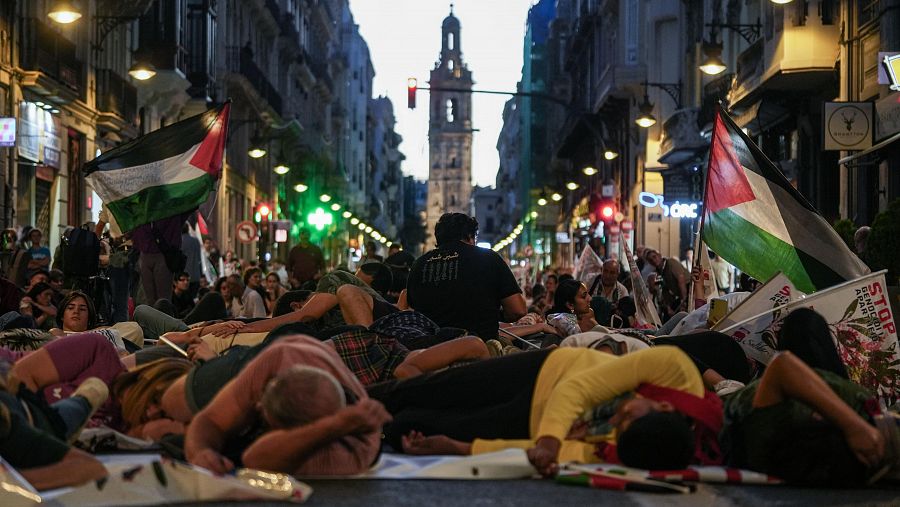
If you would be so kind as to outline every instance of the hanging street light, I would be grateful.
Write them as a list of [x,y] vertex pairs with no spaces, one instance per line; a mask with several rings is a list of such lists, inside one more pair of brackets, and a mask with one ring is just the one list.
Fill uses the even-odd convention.
[[278,163],[273,169],[274,172],[279,175],[283,175],[288,173],[290,169],[288,166],[282,163]]
[[73,3],[67,0],[57,0],[52,6],[47,15],[54,22],[61,24],[69,24],[81,18],[82,16],[81,12],[75,7]]

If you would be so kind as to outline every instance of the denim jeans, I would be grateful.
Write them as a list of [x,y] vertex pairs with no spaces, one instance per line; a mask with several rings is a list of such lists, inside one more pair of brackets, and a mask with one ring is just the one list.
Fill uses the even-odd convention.
[[143,330],[145,339],[150,340],[158,340],[160,335],[164,334],[171,331],[185,331],[189,329],[187,325],[182,321],[164,313],[149,305],[140,305],[135,308],[134,315],[134,321],[138,323]]
[[80,396],[74,396],[58,401],[50,405],[51,409],[59,415],[65,425],[65,438],[69,439],[75,432],[80,430],[88,418],[91,413],[91,407],[88,401],[84,398]]

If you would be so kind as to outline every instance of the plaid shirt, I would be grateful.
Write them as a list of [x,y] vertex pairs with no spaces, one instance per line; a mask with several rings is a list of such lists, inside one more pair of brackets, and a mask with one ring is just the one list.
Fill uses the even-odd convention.
[[391,379],[395,370],[404,360],[410,351],[395,339],[368,330],[353,330],[334,336],[331,340],[337,353],[349,369],[364,386]]

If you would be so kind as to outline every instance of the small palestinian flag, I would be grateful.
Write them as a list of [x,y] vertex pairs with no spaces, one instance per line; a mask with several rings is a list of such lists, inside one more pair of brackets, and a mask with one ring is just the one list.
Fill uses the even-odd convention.
[[767,280],[781,270],[800,291],[809,293],[857,278],[869,272],[868,268],[848,247],[828,223],[790,183],[779,170],[724,112],[719,111],[714,124],[707,173],[702,236],[711,249],[742,271],[759,280]]
[[223,156],[227,133],[230,101],[222,106],[147,134],[105,153],[86,164],[84,168],[85,178],[113,215],[123,232],[128,232],[141,225],[195,209],[207,200],[209,192],[214,191],[223,166]]

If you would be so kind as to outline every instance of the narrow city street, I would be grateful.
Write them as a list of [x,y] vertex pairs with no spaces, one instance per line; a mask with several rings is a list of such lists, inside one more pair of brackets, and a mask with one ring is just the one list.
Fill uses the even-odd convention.
[[900,127],[900,0],[2,0],[0,18],[0,507],[159,505],[460,506],[663,505],[900,506]]

